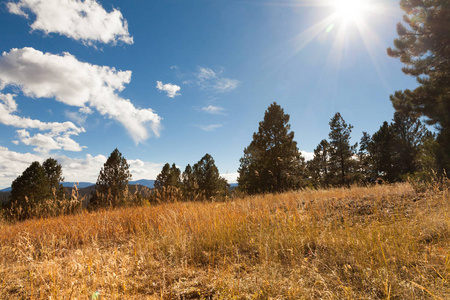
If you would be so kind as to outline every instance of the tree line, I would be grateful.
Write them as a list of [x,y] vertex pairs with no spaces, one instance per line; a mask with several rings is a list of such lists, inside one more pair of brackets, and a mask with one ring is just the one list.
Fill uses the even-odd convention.
[[77,187],[72,188],[72,195],[68,196],[63,185],[62,166],[53,158],[46,159],[42,165],[38,162],[34,162],[19,176],[13,181],[9,204],[4,207],[9,217],[20,220],[35,217],[48,216],[71,213],[84,209],[95,209],[109,207],[113,208],[122,206],[139,205],[143,203],[190,200],[211,200],[217,198],[223,198],[229,195],[228,182],[220,175],[214,160],[208,153],[192,166],[188,164],[182,174],[175,164],[165,164],[155,181],[153,190],[144,197],[136,191],[132,196],[129,190],[129,182],[132,176],[129,170],[129,165],[119,150],[115,149],[110,155],[101,169],[96,182],[95,189],[88,197],[88,201],[83,204],[76,195]]

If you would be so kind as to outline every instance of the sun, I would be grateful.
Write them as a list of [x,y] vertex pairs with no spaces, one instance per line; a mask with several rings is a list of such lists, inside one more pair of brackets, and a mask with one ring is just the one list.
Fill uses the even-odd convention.
[[347,23],[353,22],[357,23],[364,19],[366,13],[369,9],[369,0],[333,0],[333,6],[335,7],[337,16],[342,22]]

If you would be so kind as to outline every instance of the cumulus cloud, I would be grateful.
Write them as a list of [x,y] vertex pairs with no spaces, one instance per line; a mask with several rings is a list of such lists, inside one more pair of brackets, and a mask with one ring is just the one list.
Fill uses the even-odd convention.
[[201,111],[211,114],[224,114],[225,109],[223,107],[210,105],[209,106],[203,107],[202,106]]
[[156,88],[161,91],[164,92],[166,92],[168,97],[173,98],[176,96],[182,95],[181,94],[177,92],[180,91],[181,87],[170,83],[164,84],[160,81],[157,81],[157,83]]
[[157,175],[161,172],[161,168],[162,169],[164,164],[162,163],[158,163],[148,162],[137,159],[135,160],[127,160],[130,166],[130,171],[132,175],[132,180],[147,179],[156,179]]
[[81,146],[76,142],[67,134],[60,136],[54,136],[53,134],[49,133],[42,134],[40,133],[32,135],[25,129],[21,129],[16,131],[18,137],[21,142],[26,145],[31,146],[35,146],[34,151],[42,153],[47,153],[52,150],[58,150],[73,151],[77,152],[82,151],[83,148],[87,147]]
[[[85,156],[77,158],[72,158],[62,155],[52,155],[62,166],[65,181],[70,182],[90,182],[95,183],[100,171],[107,159],[105,155],[98,155],[94,156],[90,154],[86,154]],[[11,186],[12,181],[20,175],[32,162],[37,161],[42,162],[49,157],[43,154],[21,153],[9,150],[8,148],[0,146],[0,188],[5,188]],[[139,160],[127,160],[130,165],[130,171],[132,175],[132,180],[145,179],[155,179],[163,166],[163,163],[155,163]]]
[[214,131],[219,128],[223,127],[223,125],[221,124],[212,124],[208,125],[197,125],[197,127],[204,131],[210,132]]
[[305,159],[305,161],[308,161],[313,159],[314,158],[314,154],[313,152],[301,151],[300,151],[302,155]]
[[216,72],[209,68],[198,67],[197,71],[194,75],[196,79],[196,83],[203,89],[212,91],[218,93],[222,93],[229,92],[237,88],[241,81],[234,79],[226,78],[221,76],[221,72]]
[[19,87],[26,96],[37,98],[51,98],[71,106],[77,106],[85,113],[91,112],[87,108],[95,108],[100,114],[119,121],[127,130],[136,144],[148,138],[151,131],[154,135],[159,136],[161,118],[150,108],[144,109],[137,108],[127,99],[123,99],[118,95],[131,80],[131,71],[118,71],[114,68],[94,65],[79,61],[72,55],[68,53],[57,55],[46,53],[30,48],[13,49],[8,53],[4,52],[0,59],[0,90],[9,85]]
[[128,24],[119,10],[115,9],[108,13],[96,0],[86,0],[82,1],[76,0],[20,0],[17,2],[11,2],[7,3],[7,7],[10,13],[22,16],[28,19],[29,17],[28,13],[32,13],[37,18],[30,24],[32,31],[41,31],[45,34],[56,33],[82,42],[88,45],[92,45],[97,42],[115,44],[119,41],[129,44],[133,44],[133,40],[128,31]]
[[239,175],[239,173],[235,172],[236,173],[232,173],[220,174],[221,177],[225,178],[228,182],[229,183],[237,183],[237,179]]
[[[26,145],[31,145],[36,146],[35,150],[39,152],[47,152],[51,150],[62,149],[69,151],[81,151],[83,147],[70,138],[71,135],[77,135],[85,131],[83,127],[78,127],[71,122],[66,122],[62,123],[56,122],[40,122],[42,121],[21,117],[14,114],[17,110],[17,104],[14,99],[15,95],[11,94],[0,94],[0,123],[9,126],[20,128],[17,132],[20,141]],[[26,129],[35,129],[48,132],[31,136],[30,134]],[[12,142],[17,145],[20,142],[16,140]]]
[[14,181],[16,177],[22,174],[22,173],[32,162],[41,160],[41,156],[39,155],[28,153],[20,153],[8,150],[8,148],[0,146],[0,187],[5,188],[11,186],[12,181]]

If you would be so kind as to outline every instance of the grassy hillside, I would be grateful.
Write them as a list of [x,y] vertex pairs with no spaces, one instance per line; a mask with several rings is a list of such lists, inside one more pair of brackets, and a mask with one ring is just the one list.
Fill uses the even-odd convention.
[[89,299],[97,290],[104,299],[448,299],[450,295],[449,190],[431,189],[418,194],[409,183],[389,186],[297,192],[244,198],[224,203],[175,203],[96,212],[48,219],[32,220],[14,224],[0,223],[0,299]]

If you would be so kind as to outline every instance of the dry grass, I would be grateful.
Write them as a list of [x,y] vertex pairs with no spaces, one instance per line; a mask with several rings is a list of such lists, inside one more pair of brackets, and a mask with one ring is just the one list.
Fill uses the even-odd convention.
[[430,190],[423,194],[417,194],[409,183],[389,186],[297,192],[245,198],[223,203],[190,202],[120,209],[29,221],[13,224],[0,223],[0,299],[88,299],[98,290],[102,299],[450,299],[450,220],[448,215],[450,204],[448,191]]

